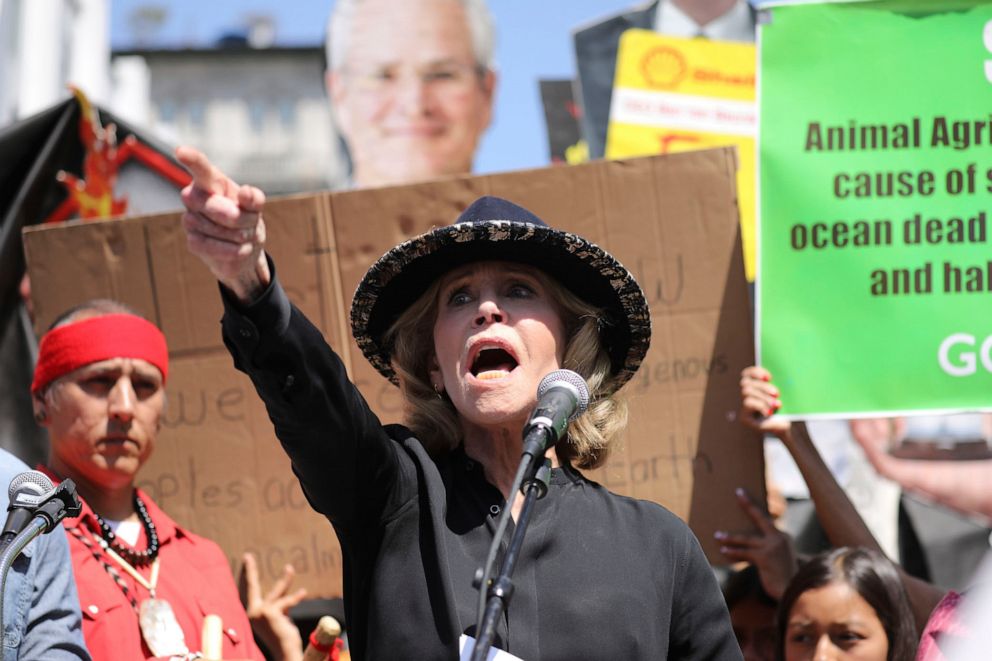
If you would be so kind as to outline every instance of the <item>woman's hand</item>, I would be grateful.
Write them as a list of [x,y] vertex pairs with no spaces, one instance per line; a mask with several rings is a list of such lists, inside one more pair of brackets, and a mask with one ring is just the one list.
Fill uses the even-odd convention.
[[252,553],[245,553],[239,580],[239,592],[253,631],[275,658],[284,661],[294,661],[302,659],[303,651],[303,642],[299,630],[288,615],[288,610],[302,601],[306,594],[304,587],[290,593],[290,587],[296,572],[291,564],[286,565],[282,576],[263,597],[256,560]]
[[743,369],[740,382],[742,405],[740,419],[745,425],[766,433],[770,433],[780,437],[787,434],[791,428],[791,423],[787,420],[776,418],[774,414],[781,408],[780,394],[778,390],[771,382],[771,374],[765,369],[756,365]]
[[180,192],[183,203],[187,210],[182,219],[190,252],[200,258],[218,280],[243,303],[250,303],[265,289],[271,278],[264,252],[265,226],[261,216],[266,198],[260,189],[250,186],[239,186],[209,162],[204,154],[189,147],[181,147],[176,150],[176,158],[191,171],[194,181]]
[[757,506],[744,489],[738,488],[735,492],[739,505],[759,529],[757,533],[732,533],[718,531],[713,535],[721,544],[720,552],[730,561],[747,561],[757,568],[763,588],[768,595],[776,600],[780,599],[786,587],[797,569],[796,555],[791,537],[777,528],[767,514]]

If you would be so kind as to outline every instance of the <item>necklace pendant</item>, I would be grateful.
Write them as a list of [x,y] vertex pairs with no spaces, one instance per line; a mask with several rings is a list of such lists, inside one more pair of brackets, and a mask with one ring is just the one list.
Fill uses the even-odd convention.
[[139,608],[139,625],[143,638],[154,656],[158,657],[181,656],[189,652],[185,642],[184,634],[169,603],[163,599],[151,598],[142,601]]

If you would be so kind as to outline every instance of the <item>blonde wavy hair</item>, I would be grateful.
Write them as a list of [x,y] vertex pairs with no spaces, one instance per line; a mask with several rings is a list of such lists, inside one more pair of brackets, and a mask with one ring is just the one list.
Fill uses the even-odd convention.
[[[587,411],[570,424],[567,435],[556,446],[559,459],[582,469],[590,469],[602,466],[627,424],[627,402],[610,387],[613,379],[609,355],[601,340],[600,327],[603,322],[603,311],[581,299],[541,272],[534,271],[559,309],[567,336],[562,367],[577,372],[586,380],[591,395]],[[398,376],[405,403],[406,424],[430,452],[435,453],[454,448],[462,441],[457,411],[446,395],[439,397],[432,387],[429,372],[435,354],[433,328],[437,315],[440,280],[436,280],[421,297],[402,313],[384,335],[384,345],[391,348],[392,365]]]

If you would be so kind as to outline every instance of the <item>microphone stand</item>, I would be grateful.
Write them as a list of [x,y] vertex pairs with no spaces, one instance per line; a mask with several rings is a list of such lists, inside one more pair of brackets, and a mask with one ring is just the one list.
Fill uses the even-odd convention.
[[48,495],[47,499],[38,506],[31,520],[11,541],[0,554],[0,650],[3,650],[3,605],[7,575],[15,559],[35,538],[54,529],[65,518],[79,516],[81,509],[81,504],[75,492],[75,485],[71,479],[66,479]]
[[[550,480],[550,461],[546,459],[542,461],[534,454],[525,451],[525,464],[517,477],[522,477],[522,485],[520,489],[525,498],[499,574],[493,582],[485,581],[488,568],[479,571],[478,578],[479,582],[478,589],[487,591],[488,598],[471,657],[471,661],[484,661],[487,657],[495,636],[496,623],[509,604],[514,588],[510,578],[520,551],[529,521],[536,501],[546,495]],[[494,539],[493,544],[498,547],[505,525],[501,525],[497,529],[500,534]],[[502,513],[502,517],[510,517],[511,501],[508,500]]]

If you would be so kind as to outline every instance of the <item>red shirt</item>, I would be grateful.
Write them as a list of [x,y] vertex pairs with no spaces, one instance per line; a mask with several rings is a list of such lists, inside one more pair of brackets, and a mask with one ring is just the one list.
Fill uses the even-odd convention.
[[[225,555],[215,543],[181,528],[139,489],[139,495],[157,529],[160,545],[158,555],[160,567],[155,596],[169,603],[184,634],[186,646],[193,652],[201,650],[201,629],[205,615],[213,614],[221,616],[224,632],[223,659],[265,659],[254,642],[247,617],[242,605]],[[130,660],[155,658],[142,639],[137,614],[121,588],[87,546],[70,531],[75,527],[86,536],[108,564],[116,569],[139,604],[149,596],[148,591],[99,548],[99,525],[91,508],[84,502],[80,518],[64,519],[81,606],[85,642],[94,660]],[[148,548],[143,528],[135,548]],[[147,580],[150,576],[150,564],[138,570]]]

